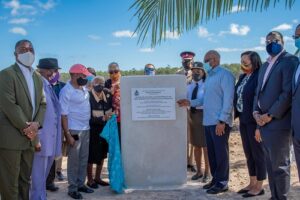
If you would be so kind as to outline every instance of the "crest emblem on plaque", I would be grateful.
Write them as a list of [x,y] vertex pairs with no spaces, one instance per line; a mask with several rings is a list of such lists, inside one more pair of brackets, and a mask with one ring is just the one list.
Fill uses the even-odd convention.
[[139,96],[139,93],[137,89],[135,92],[135,96]]

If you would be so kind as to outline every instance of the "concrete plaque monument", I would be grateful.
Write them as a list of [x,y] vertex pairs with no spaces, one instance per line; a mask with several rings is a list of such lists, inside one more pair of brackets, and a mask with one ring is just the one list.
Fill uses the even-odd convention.
[[187,128],[187,114],[186,109],[177,107],[176,100],[186,98],[186,83],[185,76],[179,75],[164,75],[162,76],[130,76],[122,77],[121,82],[121,132],[122,156],[125,175],[125,181],[128,188],[137,189],[152,189],[166,187],[176,187],[186,183],[186,162]]

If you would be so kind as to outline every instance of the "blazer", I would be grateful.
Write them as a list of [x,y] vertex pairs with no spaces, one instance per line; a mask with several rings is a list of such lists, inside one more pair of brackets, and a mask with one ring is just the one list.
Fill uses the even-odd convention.
[[0,92],[1,96],[0,101],[0,148],[15,150],[23,150],[35,145],[37,141],[35,139],[32,143],[24,134],[23,129],[27,127],[26,122],[35,121],[42,125],[46,108],[46,100],[43,91],[43,83],[40,75],[36,72],[33,73],[33,79],[35,87],[35,109],[35,114],[33,111],[29,90],[25,79],[19,66],[15,62],[15,64],[5,69],[0,72]]
[[[292,83],[292,118],[291,125],[292,123],[293,136],[300,140],[300,120],[299,122],[300,116],[300,86],[299,88],[300,82],[300,78],[298,78],[297,84],[295,81],[295,76],[297,69],[297,67],[296,66],[294,73]],[[298,66],[299,68],[299,64],[298,62]]]
[[283,52],[278,58],[275,62],[267,78],[263,88],[262,87],[264,76],[268,67],[269,63],[265,62],[259,71],[258,84],[254,101],[254,106],[253,110],[263,114],[267,113],[273,116],[273,120],[261,128],[265,129],[269,129],[284,130],[291,129],[291,114],[292,92],[292,78],[295,69],[298,64],[298,59],[297,57],[286,52]]
[[234,117],[237,118],[239,117],[240,122],[247,124],[251,123],[252,124],[256,124],[256,122],[252,115],[253,111],[253,102],[257,86],[259,70],[258,69],[253,72],[248,81],[244,87],[242,94],[243,107],[243,111],[242,113],[238,112],[236,107],[237,105],[237,100],[238,98],[237,93],[237,89],[240,85],[246,74],[242,74],[239,78],[239,79],[235,87],[234,100]]

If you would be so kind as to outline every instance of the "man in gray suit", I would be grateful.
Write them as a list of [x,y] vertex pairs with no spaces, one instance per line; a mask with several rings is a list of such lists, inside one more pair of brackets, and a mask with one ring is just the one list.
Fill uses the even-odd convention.
[[[300,126],[299,122],[300,114],[300,86],[299,88],[300,82],[300,65],[298,65],[293,76],[292,87],[292,122],[293,138],[294,150],[297,164],[299,179],[300,182]],[[300,46],[300,23],[296,28],[294,37],[295,41],[295,45],[299,52]]]
[[273,30],[266,37],[266,50],[270,56],[260,69],[258,80],[258,84],[254,101],[254,110],[253,115],[259,127],[266,152],[266,159],[270,190],[271,190],[272,199],[287,199],[287,194],[289,190],[290,182],[290,156],[289,158],[291,139],[291,112],[292,90],[292,77],[294,70],[298,64],[298,58],[286,52],[283,47],[284,43],[282,34]]

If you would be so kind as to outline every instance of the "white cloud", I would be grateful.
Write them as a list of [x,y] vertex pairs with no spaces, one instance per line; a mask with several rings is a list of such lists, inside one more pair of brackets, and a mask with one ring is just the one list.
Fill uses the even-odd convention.
[[251,28],[247,25],[240,25],[233,23],[231,24],[230,25],[229,31],[221,31],[219,34],[220,36],[226,34],[230,34],[234,35],[245,36],[249,33],[250,29]]
[[166,30],[165,38],[168,39],[177,39],[175,40],[179,39],[179,35],[178,32],[174,31],[175,32],[167,31]]
[[137,36],[135,33],[129,30],[120,30],[122,31],[117,31],[113,33],[114,36],[118,38],[124,37],[127,38],[133,38]]
[[53,0],[48,0],[47,2],[43,3],[39,1],[37,1],[38,6],[45,10],[49,10],[55,7],[56,5],[55,1]]
[[138,50],[141,52],[146,53],[150,53],[154,52],[154,49],[150,48],[142,48]]
[[35,10],[34,6],[26,4],[21,4],[19,0],[10,0],[12,1],[5,2],[3,3],[5,8],[10,9],[11,9],[11,14],[12,16],[21,15],[32,15],[36,14],[36,8]]
[[13,24],[26,24],[32,21],[31,19],[27,18],[13,18],[15,19],[11,19],[8,23]]
[[234,5],[236,6],[233,6],[231,11],[232,13],[237,12],[239,12],[245,10],[245,7],[240,6],[240,8],[238,5]]
[[292,37],[288,36],[284,36],[283,38],[284,42],[287,42],[285,43],[290,42],[294,42],[294,39]]
[[299,22],[299,20],[298,19],[294,19],[292,22],[295,24],[298,24]]
[[122,44],[118,42],[111,42],[113,43],[108,43],[109,46],[120,46]]
[[96,40],[96,41],[101,39],[100,36],[91,34],[87,36],[89,37],[88,38],[92,40]]
[[264,37],[260,37],[260,45],[265,45],[266,43],[265,44],[266,38]]
[[20,27],[15,27],[11,29],[8,31],[14,34],[19,34],[24,36],[27,35],[27,32],[24,28]]
[[281,24],[271,29],[274,31],[284,31],[292,29],[292,25],[290,24],[285,23]]
[[255,46],[257,47],[245,48],[229,48],[223,47],[217,48],[214,50],[221,52],[237,52],[250,51],[248,50],[253,51],[265,51],[265,47],[263,46]]
[[209,33],[207,28],[200,26],[198,30],[198,36],[201,38],[206,38],[211,36],[214,34]]

